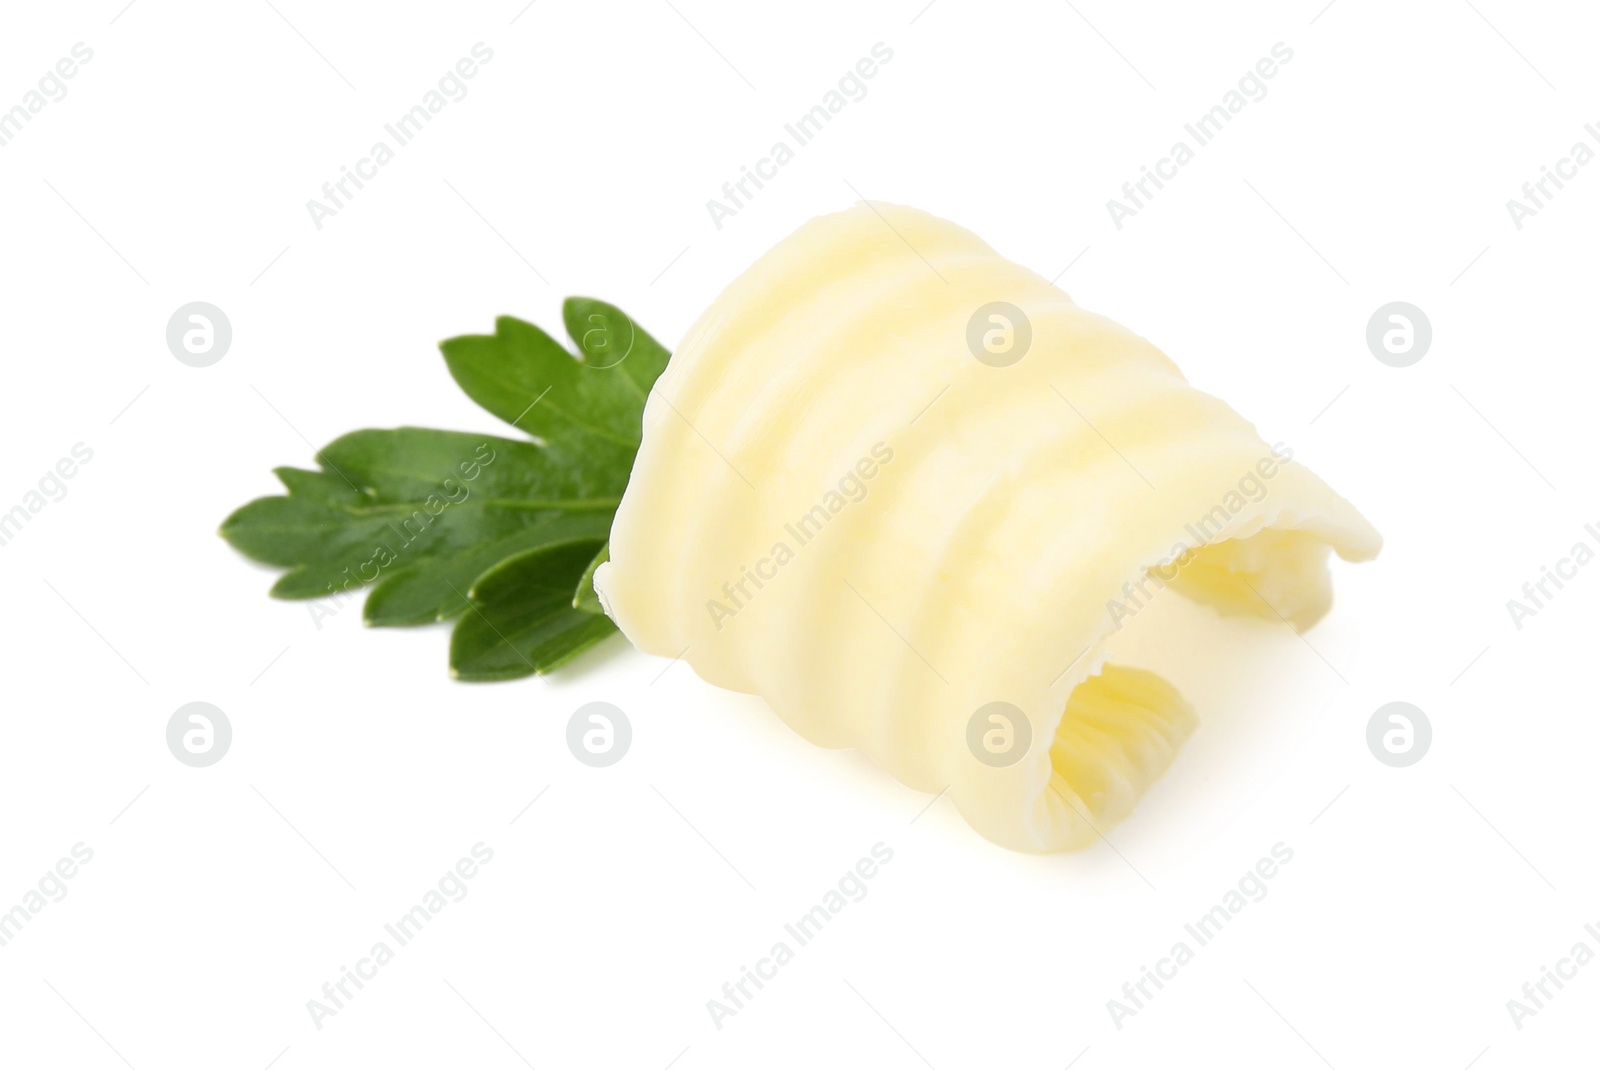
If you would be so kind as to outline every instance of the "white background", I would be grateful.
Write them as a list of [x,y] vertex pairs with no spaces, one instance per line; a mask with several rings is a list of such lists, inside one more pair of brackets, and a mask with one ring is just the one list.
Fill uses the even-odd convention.
[[[1592,1065],[1600,964],[1588,966],[1519,1031],[1505,1005],[1600,922],[1593,647],[1600,567],[1590,566],[1518,631],[1505,604],[1600,521],[1593,457],[1599,166],[1589,166],[1519,231],[1505,204],[1600,122],[1594,13],[1583,5],[1444,0],[1122,5],[1099,0],[736,3],[731,0],[320,5],[297,0],[109,0],[11,8],[0,42],[0,106],[9,107],[80,40],[95,57],[0,153],[5,376],[0,512],[12,507],[79,441],[95,456],[0,554],[5,663],[0,910],[10,908],[79,841],[95,856],[0,954],[0,1065],[81,1067],[936,1067],[1512,1067]],[[667,344],[757,255],[810,216],[854,202],[855,190],[960,221],[1069,292],[1145,335],[1363,509],[1388,540],[1377,563],[1336,567],[1336,609],[1302,641],[1282,626],[1197,619],[1208,665],[1181,681],[1202,727],[1110,843],[1057,858],[1010,855],[855,755],[807,746],[754,699],[720,692],[614,638],[553,679],[474,687],[447,679],[445,629],[363,631],[354,605],[317,627],[304,604],[268,600],[271,577],[215,536],[220,520],[343,431],[374,425],[503,430],[452,386],[434,344],[510,313],[556,328],[566,293],[615,300]],[[717,230],[704,205],[881,40],[894,60],[748,207]],[[719,1031],[707,1003],[880,840],[895,858],[815,942]],[[1295,52],[1268,89],[1120,232],[1105,205],[1281,40]],[[319,232],[304,206],[481,40],[495,58],[393,163]],[[480,840],[495,857],[429,928],[319,1031],[305,1007]],[[1214,943],[1118,1030],[1106,1007],[1280,840],[1295,857]],[[609,770],[580,766],[563,743],[570,712],[593,699],[617,703],[633,720],[633,750]],[[1380,365],[1363,340],[1371,312],[1394,299],[1420,305],[1434,325],[1433,349],[1413,368]],[[1433,722],[1433,748],[1418,765],[1393,770],[1367,752],[1367,718],[1393,699],[1417,703]],[[219,765],[192,770],[166,751],[167,718],[195,699],[226,710],[235,740]],[[215,367],[184,367],[166,349],[167,317],[195,299],[226,310],[235,341]]]

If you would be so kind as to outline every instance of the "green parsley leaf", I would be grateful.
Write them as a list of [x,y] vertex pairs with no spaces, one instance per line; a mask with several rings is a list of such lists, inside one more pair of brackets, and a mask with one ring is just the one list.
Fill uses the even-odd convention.
[[450,637],[450,673],[460,680],[495,681],[550,671],[617,630],[608,618],[587,613],[572,607],[573,577],[591,560],[599,544],[591,540],[569,542],[542,547],[505,560],[479,578],[471,590],[472,612],[461,619]]
[[644,401],[670,354],[617,308],[599,300],[573,297],[566,300],[562,316],[579,354],[575,355],[537,327],[509,317],[497,319],[494,335],[464,336],[441,344],[447,367],[460,386],[485,409],[531,436],[532,440],[415,428],[357,431],[339,438],[317,454],[320,470],[277,468],[288,494],[256,499],[224,521],[220,534],[246,556],[287,569],[270,591],[277,598],[312,599],[344,595],[371,584],[363,615],[369,625],[404,626],[453,619],[451,673],[463,680],[500,680],[549,671],[615,631],[593,592],[592,573],[605,558],[607,536],[639,445]]

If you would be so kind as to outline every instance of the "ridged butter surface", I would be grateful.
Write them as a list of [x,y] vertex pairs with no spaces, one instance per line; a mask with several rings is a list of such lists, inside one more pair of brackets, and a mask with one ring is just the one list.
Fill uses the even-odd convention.
[[[794,730],[823,747],[858,747],[905,784],[948,795],[980,834],[1016,850],[1057,851],[1089,844],[1164,770],[1195,722],[1187,703],[1160,676],[1106,662],[1125,588],[1160,567],[1164,585],[1225,612],[1258,614],[1308,628],[1329,607],[1328,549],[1352,561],[1375,556],[1382,540],[1353,507],[1299,463],[1282,459],[1227,405],[1189,386],[1173,363],[1147,341],[1078,305],[1040,276],[1006,260],[965,229],[913,209],[878,203],[811,220],[729,285],[689,331],[647,401],[643,441],[596,584],[609,613],[638,648],[682,660],[715,685],[761,695]],[[1023,311],[1032,337],[1021,359],[1003,368],[974,357],[968,323],[990,302],[1006,302]],[[1032,743],[1011,765],[994,765],[969,746],[969,725],[978,709],[999,701],[1022,711]]]

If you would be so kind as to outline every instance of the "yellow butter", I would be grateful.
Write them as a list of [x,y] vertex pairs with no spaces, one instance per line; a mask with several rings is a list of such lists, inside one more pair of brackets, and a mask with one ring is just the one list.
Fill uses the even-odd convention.
[[1189,705],[1158,675],[1108,663],[1109,642],[1163,586],[1226,612],[1279,616],[1305,629],[1329,607],[1328,550],[1356,562],[1376,555],[1382,539],[1353,507],[1224,404],[1189,386],[1172,362],[1142,338],[1078,306],[1039,275],[1006,260],[965,229],[913,209],[874,203],[812,220],[766,254],[723,292],[689,331],[646,404],[642,445],[595,583],[608,613],[641,650],[683,659],[712,684],[761,695],[790,726],[820,746],[861,748],[895,778],[926,792],[946,791],[971,826],[994,842],[1027,852],[1075,849],[1127,814],[1194,726]]

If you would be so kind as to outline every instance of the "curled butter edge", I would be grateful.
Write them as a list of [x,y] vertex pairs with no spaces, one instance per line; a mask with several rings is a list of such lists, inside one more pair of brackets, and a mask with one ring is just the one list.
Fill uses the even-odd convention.
[[595,584],[606,611],[640,650],[684,660],[709,683],[762,696],[786,723],[819,746],[858,748],[907,786],[947,794],[970,825],[989,840],[1023,852],[1081,848],[1122,817],[1168,765],[1196,722],[1192,709],[1162,677],[1106,660],[1127,594],[1169,586],[1220,611],[1282,618],[1303,631],[1330,607],[1329,551],[1355,562],[1376,556],[1382,538],[1351,505],[1222,402],[1191,387],[1170,360],[1141,337],[1080,307],[1042,277],[1003,258],[969,231],[915,209],[874,202],[808,221],[730,284],[689,331],[647,400],[641,446]]

